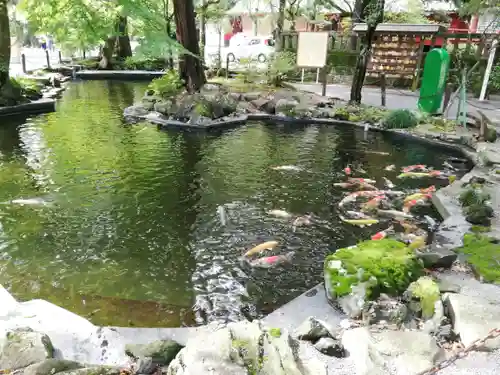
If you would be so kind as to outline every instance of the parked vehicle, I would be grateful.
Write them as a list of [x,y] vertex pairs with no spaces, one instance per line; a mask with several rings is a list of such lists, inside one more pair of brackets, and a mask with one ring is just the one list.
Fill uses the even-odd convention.
[[275,45],[273,37],[263,36],[265,37],[257,36],[248,36],[241,34],[236,34],[231,38],[230,45],[222,50],[222,57],[225,61],[226,57],[231,63],[242,58],[255,60],[255,59],[262,63],[267,61],[272,53],[275,51],[274,45]]

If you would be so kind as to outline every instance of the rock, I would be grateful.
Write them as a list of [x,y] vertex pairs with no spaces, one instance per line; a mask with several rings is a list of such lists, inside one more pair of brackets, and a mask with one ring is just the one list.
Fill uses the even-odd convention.
[[168,365],[182,348],[183,347],[176,342],[171,340],[158,340],[146,345],[139,344],[131,345],[126,345],[126,354],[134,358],[148,357],[152,359],[153,363],[161,366]]
[[24,369],[23,375],[50,375],[58,373],[82,368],[85,367],[77,362],[61,359],[57,359],[51,358],[38,363],[33,364]]
[[0,286],[0,317],[6,316],[11,312],[15,310],[18,306],[18,304],[14,297],[1,285]]
[[306,374],[311,375],[326,375],[326,369],[319,359],[315,358],[304,359],[300,357],[299,347],[299,341],[294,339],[284,330],[263,328],[259,321],[242,321],[237,323],[230,323],[223,328],[210,332],[206,332],[189,340],[185,348],[180,351],[168,368],[167,375],[186,375],[190,374],[203,375],[213,374],[222,375],[246,375],[250,374],[269,375],[277,375],[281,374],[292,375]]
[[104,366],[96,366],[94,367],[88,367],[72,370],[56,373],[59,375],[120,375],[122,370],[118,367]]
[[[480,298],[451,293],[447,293],[444,297],[445,308],[452,321],[454,332],[460,336],[462,342],[466,347],[476,340],[484,338],[493,329],[500,327],[500,305],[489,302]],[[500,348],[500,338],[496,338],[487,340],[482,349],[491,350]]]
[[268,103],[270,103],[270,100],[266,98],[258,98],[254,100],[251,100],[250,103],[256,108],[262,111],[264,111],[268,113],[274,114],[274,110],[273,112],[268,112],[269,106],[268,108]]
[[237,104],[236,111],[238,113],[243,113],[243,114],[256,112],[255,108],[249,103],[247,102],[240,102]]
[[400,242],[393,239],[384,239],[379,241],[364,241],[352,247],[339,249],[333,254],[326,257],[324,267],[325,288],[329,301],[335,305],[340,305],[346,314],[353,318],[360,315],[364,304],[365,294],[371,295],[375,299],[381,293],[394,296],[399,295],[404,292],[410,283],[423,273],[421,262],[417,259],[412,249]]
[[35,363],[44,361],[45,359],[53,357],[53,348],[50,339],[47,335],[27,329],[18,329],[7,332],[1,343],[2,348],[0,354],[0,369],[7,369],[14,370],[26,367]]
[[460,286],[449,281],[440,279],[437,282],[441,294],[448,293],[460,293],[461,289],[461,287]]
[[139,358],[136,363],[136,373],[139,374],[152,374],[158,369],[158,365],[154,363],[152,358],[150,357],[145,357],[143,358]]
[[132,106],[125,108],[124,113],[124,117],[139,117],[144,116],[148,114],[148,110],[142,106],[140,105],[135,105],[133,106]]
[[444,311],[444,307],[440,298],[439,300],[435,301],[434,308],[434,313],[431,318],[424,321],[422,330],[427,333],[431,334],[432,333],[437,334],[445,318]]
[[439,288],[436,282],[431,278],[427,276],[423,276],[414,282],[411,283],[407,289],[404,294],[406,299],[410,301],[414,300],[418,301],[421,309],[422,318],[427,319],[431,318],[435,312],[434,308],[437,301],[440,301],[440,295]]
[[242,94],[235,92],[232,92],[228,93],[228,95],[231,99],[236,101],[239,102],[241,100],[242,96]]
[[314,342],[318,341],[321,338],[327,337],[334,338],[335,334],[330,326],[326,323],[311,316],[310,316],[295,330],[294,335],[300,340],[304,340]]
[[256,100],[260,98],[261,97],[261,93],[257,92],[247,92],[249,93],[245,93],[242,95],[244,100],[251,102]]
[[332,356],[339,358],[345,357],[346,353],[342,343],[338,340],[328,337],[321,337],[314,345],[315,348],[322,353],[327,355]]
[[276,102],[275,109],[275,113],[278,114],[283,114],[289,116],[293,115],[293,111],[295,108],[299,103],[298,102],[294,100],[284,99],[280,99]]
[[397,374],[402,374],[415,375],[422,371],[429,369],[436,363],[444,358],[444,351],[438,347],[435,339],[425,333],[417,331],[400,331],[386,330],[379,332],[370,333],[367,328],[362,327],[347,331],[343,334],[342,343],[349,354],[349,358],[353,360],[356,366],[356,375],[384,375],[389,374],[388,369],[394,370],[389,373]]
[[376,324],[385,322],[391,324],[400,325],[405,319],[408,313],[406,305],[401,302],[391,298],[383,293],[377,301],[370,301],[364,306],[362,314],[364,321],[368,324]]
[[161,100],[163,101],[158,101],[154,103],[154,107],[153,107],[155,111],[168,116],[169,115],[175,114],[177,109],[176,105],[170,100]]
[[420,249],[415,251],[417,257],[423,261],[424,267],[431,269],[436,268],[450,268],[453,263],[457,258],[457,254],[449,249],[442,247],[434,246],[429,247],[431,248],[426,248]]

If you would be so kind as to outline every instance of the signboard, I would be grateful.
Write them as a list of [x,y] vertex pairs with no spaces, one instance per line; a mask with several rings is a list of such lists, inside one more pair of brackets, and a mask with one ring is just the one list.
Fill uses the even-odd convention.
[[427,54],[425,61],[418,105],[419,109],[430,114],[434,114],[438,112],[441,106],[446,81],[450,62],[450,58],[448,53],[445,49],[435,48]]
[[326,65],[329,33],[327,32],[299,32],[298,40],[297,61],[298,68],[322,68]]

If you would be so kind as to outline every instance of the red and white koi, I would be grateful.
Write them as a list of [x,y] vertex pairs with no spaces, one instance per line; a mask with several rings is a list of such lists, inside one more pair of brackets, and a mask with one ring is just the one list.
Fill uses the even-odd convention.
[[250,266],[256,268],[268,268],[287,263],[291,262],[295,253],[293,252],[289,252],[285,254],[266,257],[261,258],[254,260],[250,262]]
[[379,232],[371,236],[371,239],[374,240],[380,240],[386,238],[392,231],[393,233],[393,226],[391,226],[385,230]]
[[397,178],[418,178],[431,177],[435,177],[443,175],[443,172],[439,171],[435,170],[437,171],[421,172],[405,172],[398,175]]
[[344,222],[349,224],[358,226],[362,228],[366,226],[371,226],[371,225],[379,223],[378,219],[371,218],[359,219],[347,219],[339,214],[340,219]]
[[426,188],[422,188],[421,187],[420,192],[425,194],[434,192],[436,191],[436,187],[433,185]]
[[381,209],[377,210],[377,214],[381,216],[393,218],[399,219],[397,218],[406,219],[411,219],[414,217],[413,216],[407,213],[401,211],[393,210],[379,210]]
[[385,171],[393,171],[397,168],[396,167],[393,163],[393,165],[389,165],[384,168]]
[[428,170],[427,166],[419,164],[417,165],[413,165],[405,167],[402,168],[402,172],[406,173],[407,172],[418,171],[416,170],[423,172]]
[[404,200],[404,204],[406,204],[408,202],[416,200],[426,200],[431,198],[433,194],[429,193],[425,193],[419,192],[420,193],[415,193],[407,196]]
[[339,202],[338,206],[341,207],[348,203],[356,201],[358,197],[366,197],[368,198],[377,196],[383,194],[382,192],[378,191],[358,191],[349,194],[345,197]]
[[371,199],[362,205],[362,210],[364,211],[368,211],[376,209],[380,206],[381,201],[385,198],[385,195],[379,195]]
[[348,180],[348,182],[356,183],[361,184],[365,183],[372,184],[376,183],[376,181],[372,179],[362,178],[357,178],[349,177]]
[[352,171],[350,167],[345,167],[344,169],[344,173],[349,176],[350,175],[352,174]]

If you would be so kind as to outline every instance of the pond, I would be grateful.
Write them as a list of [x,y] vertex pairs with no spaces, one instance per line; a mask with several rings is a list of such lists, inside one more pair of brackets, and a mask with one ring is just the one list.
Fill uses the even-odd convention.
[[[232,320],[265,315],[321,281],[324,256],[338,248],[356,243],[387,227],[387,223],[361,228],[341,223],[338,204],[345,190],[333,186],[334,182],[345,180],[344,167],[350,164],[355,174],[362,168],[367,174],[357,176],[380,180],[384,175],[397,184],[396,189],[447,184],[447,180],[396,180],[400,167],[418,163],[441,169],[444,161],[455,153],[358,129],[321,126],[277,126],[253,124],[217,134],[203,134],[158,131],[156,127],[145,124],[128,125],[122,122],[122,110],[141,98],[145,84],[94,81],[71,83],[57,106],[57,112],[26,119],[3,120],[0,129],[0,282],[19,299],[43,298],[84,316],[96,324],[123,326],[175,326],[192,325],[215,320]],[[241,254],[259,243],[275,239],[280,245],[270,255],[295,251],[291,264],[265,269],[250,268],[240,261]],[[313,213],[314,225],[293,229],[290,221],[267,215],[269,209],[282,209],[297,215]],[[271,169],[280,165],[297,165],[304,169],[297,172]],[[383,170],[389,164],[396,164],[396,171]],[[221,220],[220,206],[224,206],[225,220]]]

